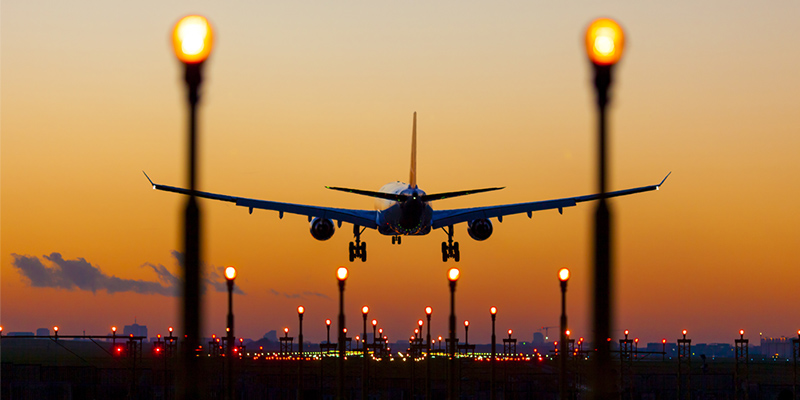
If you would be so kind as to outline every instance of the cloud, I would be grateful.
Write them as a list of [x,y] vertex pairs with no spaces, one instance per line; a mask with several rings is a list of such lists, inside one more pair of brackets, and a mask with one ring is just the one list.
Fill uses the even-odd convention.
[[289,299],[296,299],[301,298],[305,299],[311,297],[317,297],[326,299],[330,299],[327,295],[317,292],[305,291],[301,294],[297,293],[292,293],[280,292],[274,289],[270,289],[270,293],[276,296],[282,296]]
[[[72,290],[78,289],[94,293],[104,290],[110,294],[121,292],[132,292],[142,294],[155,294],[167,296],[179,296],[181,287],[181,278],[175,275],[162,265],[158,264],[146,263],[141,266],[152,270],[156,275],[156,281],[128,279],[108,275],[99,268],[93,265],[83,258],[71,259],[64,259],[60,253],[55,252],[48,255],[43,255],[41,260],[37,257],[12,254],[13,260],[12,264],[28,282],[31,287],[42,287]],[[203,285],[202,289],[210,287],[219,292],[227,291],[221,267],[206,268],[202,281]],[[181,266],[183,257],[179,252],[173,250],[172,255]],[[236,286],[233,291],[238,294],[245,294]]]

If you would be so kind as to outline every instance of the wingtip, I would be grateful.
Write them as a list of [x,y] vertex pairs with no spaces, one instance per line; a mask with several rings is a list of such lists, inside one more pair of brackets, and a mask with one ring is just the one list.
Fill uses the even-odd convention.
[[664,184],[664,183],[670,175],[671,173],[671,171],[670,171],[661,182],[661,183],[657,185],[657,189],[658,188]]
[[156,187],[156,184],[151,180],[144,170],[142,170],[143,173],[155,190]]

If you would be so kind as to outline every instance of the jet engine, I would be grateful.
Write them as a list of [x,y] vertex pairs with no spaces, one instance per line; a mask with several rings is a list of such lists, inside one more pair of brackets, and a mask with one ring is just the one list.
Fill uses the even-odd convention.
[[323,219],[315,217],[312,221],[310,225],[310,232],[312,236],[316,239],[320,241],[324,241],[330,239],[333,235],[335,231],[335,227],[333,221],[329,219]]
[[468,229],[467,231],[471,238],[478,241],[482,241],[489,238],[493,232],[493,225],[489,219],[477,219],[468,223]]

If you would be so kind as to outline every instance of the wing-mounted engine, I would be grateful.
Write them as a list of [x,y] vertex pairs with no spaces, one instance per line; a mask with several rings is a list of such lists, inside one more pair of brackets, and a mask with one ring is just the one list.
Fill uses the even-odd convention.
[[333,235],[335,231],[335,227],[333,221],[329,219],[319,218],[315,218],[311,221],[310,228],[310,233],[316,240],[323,241],[330,239]]
[[485,240],[489,238],[493,232],[493,225],[489,219],[476,219],[468,223],[468,228],[467,232],[472,239],[479,241]]

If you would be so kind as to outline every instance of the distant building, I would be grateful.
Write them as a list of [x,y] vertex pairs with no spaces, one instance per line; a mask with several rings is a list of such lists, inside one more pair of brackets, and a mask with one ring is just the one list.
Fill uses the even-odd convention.
[[544,335],[540,332],[534,332],[533,335],[533,339],[532,344],[533,346],[541,348],[544,344]]
[[50,329],[48,328],[38,328],[36,331],[36,336],[50,336]]
[[123,331],[123,336],[131,336],[129,335],[138,336],[144,336],[146,341],[148,333],[147,327],[143,325],[139,325],[135,322],[134,324],[130,325],[125,325]]
[[792,357],[792,339],[783,336],[776,338],[761,338],[761,354],[766,357],[781,358],[786,358],[788,359]]
[[6,335],[9,336],[33,336],[33,332],[10,332]]

